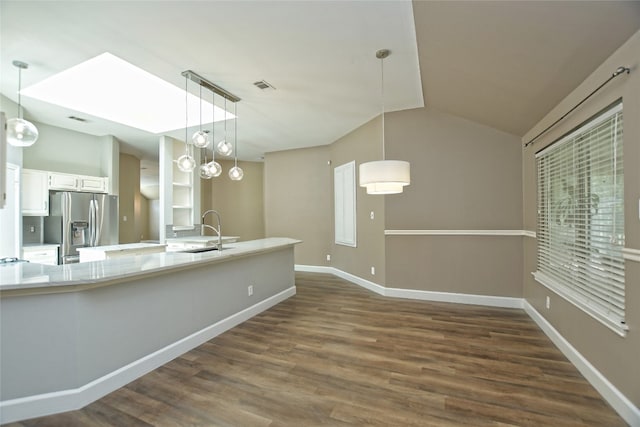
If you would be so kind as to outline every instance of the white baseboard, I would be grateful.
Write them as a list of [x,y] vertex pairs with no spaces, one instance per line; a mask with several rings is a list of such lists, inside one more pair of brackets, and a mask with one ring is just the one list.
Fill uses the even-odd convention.
[[78,388],[8,400],[0,402],[0,423],[6,423],[79,409],[95,401],[196,347],[258,314],[296,294],[296,288],[293,286],[278,293],[218,322],[192,334],[104,376]]
[[612,384],[583,356],[539,313],[525,300],[521,298],[498,297],[415,290],[392,288],[388,288],[351,274],[332,267],[296,265],[296,271],[327,273],[332,274],[384,296],[402,298],[468,304],[484,305],[488,306],[523,309],[588,381],[631,427],[640,427],[640,410]]
[[395,288],[388,288],[347,272],[338,269],[333,267],[301,265],[295,265],[296,271],[306,272],[327,273],[332,274],[372,291],[380,295],[390,297],[454,303],[480,305],[507,308],[522,308],[522,299],[520,298],[489,296],[469,294],[453,293],[418,290]]
[[526,301],[524,301],[523,307],[526,312],[550,339],[589,382],[616,411],[630,426],[640,427],[640,410],[610,382],[555,329],[537,310]]

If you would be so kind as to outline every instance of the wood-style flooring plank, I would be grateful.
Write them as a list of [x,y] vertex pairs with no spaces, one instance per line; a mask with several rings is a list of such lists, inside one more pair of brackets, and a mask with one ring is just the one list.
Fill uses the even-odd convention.
[[290,426],[430,426],[445,427],[468,426],[625,426],[624,422],[600,396],[522,310],[385,298],[330,275],[299,272],[296,276],[297,295],[285,301],[80,410],[11,424],[11,427],[66,426],[243,426],[271,427]]

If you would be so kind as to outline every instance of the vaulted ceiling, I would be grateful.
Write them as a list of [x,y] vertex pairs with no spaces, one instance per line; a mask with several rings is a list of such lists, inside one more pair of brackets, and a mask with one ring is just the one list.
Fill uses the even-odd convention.
[[[640,1],[413,1],[117,1],[0,1],[0,92],[16,101],[17,71],[10,63],[17,58],[31,65],[23,74],[24,87],[107,51],[183,88],[182,71],[190,68],[243,99],[238,105],[239,152],[242,158],[255,161],[265,152],[328,144],[379,114],[380,67],[374,51],[387,47],[393,53],[385,62],[385,104],[388,111],[415,108],[425,105],[521,136],[623,43],[640,28]],[[85,124],[68,120],[75,112],[23,97],[27,118],[96,135],[111,134],[121,139],[123,150],[151,160],[157,156],[157,136],[91,116]],[[264,79],[277,89],[260,91],[252,83]],[[185,130],[176,130],[170,134],[180,139]]]

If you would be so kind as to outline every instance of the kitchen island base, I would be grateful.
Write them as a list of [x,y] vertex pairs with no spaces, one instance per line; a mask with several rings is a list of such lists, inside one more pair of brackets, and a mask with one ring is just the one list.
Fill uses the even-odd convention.
[[[200,263],[190,268],[165,271],[161,274],[135,278],[110,285],[67,292],[18,295],[0,298],[2,340],[0,373],[2,377],[0,411],[0,422],[4,423],[82,408],[88,404],[295,294],[293,244],[229,259],[224,262]],[[248,295],[248,286],[253,286],[253,295]]]

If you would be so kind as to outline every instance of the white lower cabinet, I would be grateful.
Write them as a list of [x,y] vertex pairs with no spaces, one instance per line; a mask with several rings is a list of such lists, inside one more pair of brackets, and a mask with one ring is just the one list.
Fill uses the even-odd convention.
[[31,246],[23,246],[23,259],[33,263],[52,265],[57,265],[58,261],[58,251],[59,247],[56,245],[35,245]]

